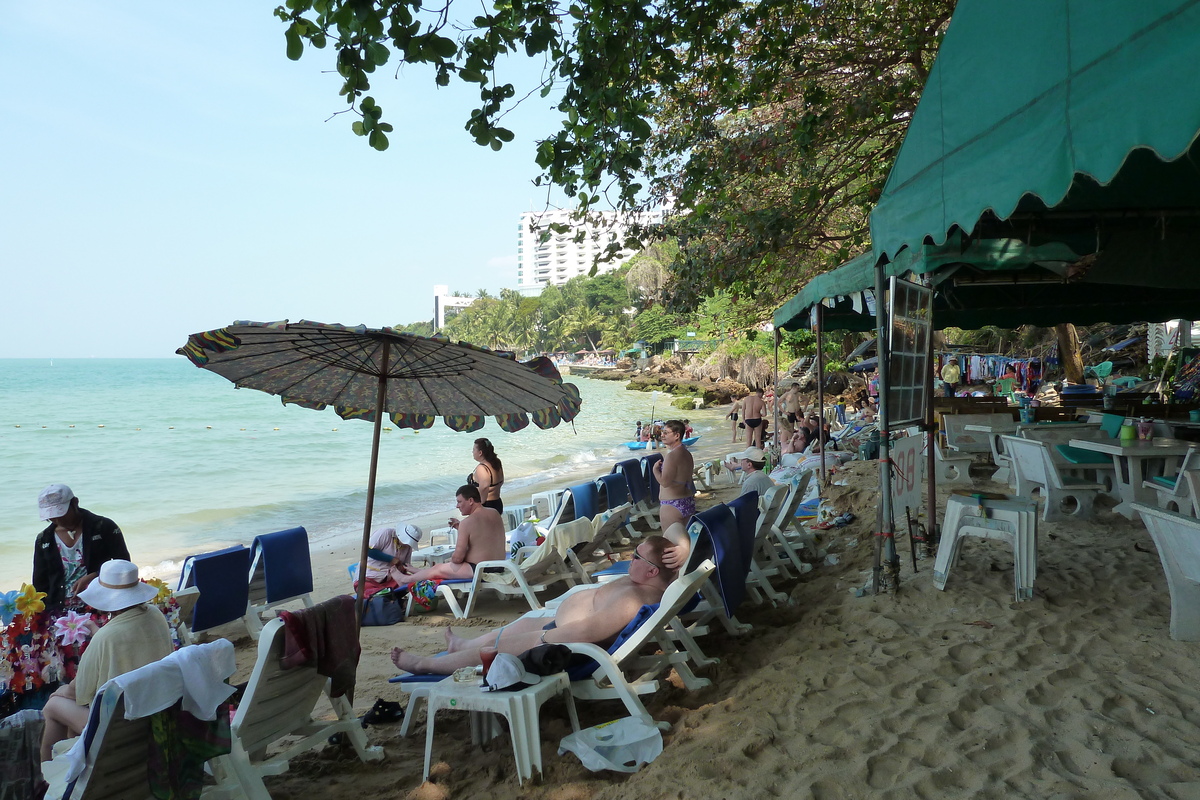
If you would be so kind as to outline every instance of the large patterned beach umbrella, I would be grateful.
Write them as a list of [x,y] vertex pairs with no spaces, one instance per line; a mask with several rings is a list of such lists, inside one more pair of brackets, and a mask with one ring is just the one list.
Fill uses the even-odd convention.
[[524,364],[486,349],[437,337],[422,337],[393,330],[305,322],[236,322],[229,326],[192,335],[178,352],[197,366],[224,376],[238,387],[253,388],[279,396],[283,402],[319,410],[331,405],[343,419],[363,419],[375,422],[359,575],[365,575],[382,419],[386,414],[396,426],[417,429],[430,428],[439,417],[454,431],[477,431],[491,415],[504,431],[514,432],[526,427],[531,419],[540,428],[549,428],[573,419],[580,410],[580,397],[575,385],[563,383],[556,367],[545,357]]

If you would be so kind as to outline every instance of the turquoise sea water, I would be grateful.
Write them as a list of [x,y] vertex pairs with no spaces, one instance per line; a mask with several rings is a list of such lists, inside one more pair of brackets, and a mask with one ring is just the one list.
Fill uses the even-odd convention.
[[[230,382],[180,359],[0,360],[0,590],[16,588],[30,577],[33,539],[45,524],[38,519],[37,494],[55,481],[71,486],[85,508],[114,519],[123,529],[134,560],[167,573],[180,556],[230,543],[249,543],[255,535],[303,524],[315,542],[362,529],[372,428],[368,422],[342,420],[331,410],[317,412],[281,404],[278,398],[253,390],[236,390]],[[476,434],[452,432],[439,421],[428,431],[389,430],[382,435],[374,519],[377,526],[453,509],[453,492],[475,465],[470,455],[473,439],[484,435],[492,440],[507,472],[504,496],[509,503],[529,497],[522,487],[593,462],[602,468],[630,452],[619,444],[632,437],[633,422],[650,416],[650,395],[626,391],[623,383],[570,378],[580,389],[584,408],[574,423],[543,432],[532,425],[516,434],[505,433],[491,420]],[[669,414],[661,398],[658,416]]]

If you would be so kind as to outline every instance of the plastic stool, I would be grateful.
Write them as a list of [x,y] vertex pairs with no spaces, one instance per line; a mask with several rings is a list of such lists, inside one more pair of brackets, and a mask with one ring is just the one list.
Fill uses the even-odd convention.
[[1017,601],[1031,599],[1036,576],[1037,556],[1037,507],[1035,502],[1008,497],[1002,500],[982,499],[952,494],[948,500],[946,514],[934,569],[934,583],[937,589],[944,590],[950,569],[957,563],[963,539],[968,536],[1006,541],[1012,544],[1014,552],[1014,576],[1015,596]]
[[480,744],[499,732],[491,719],[478,716],[476,712],[490,712],[508,718],[519,782],[532,777],[533,769],[542,770],[539,717],[540,706],[551,697],[562,693],[566,699],[572,730],[578,732],[580,728],[568,678],[565,672],[542,677],[539,683],[517,691],[482,691],[480,683],[457,683],[451,679],[432,684],[427,695],[427,722],[425,760],[423,778],[428,779],[431,763],[436,712],[441,708],[472,712],[471,726],[473,743]]

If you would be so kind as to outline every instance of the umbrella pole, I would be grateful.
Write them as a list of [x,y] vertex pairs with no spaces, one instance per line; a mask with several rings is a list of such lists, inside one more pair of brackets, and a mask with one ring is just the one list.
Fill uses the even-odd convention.
[[356,619],[360,629],[363,617],[366,573],[372,522],[379,447],[386,395],[390,342],[384,340],[382,344],[382,354],[380,374],[378,380],[378,385],[368,483],[365,515],[358,576],[359,587],[356,598]]

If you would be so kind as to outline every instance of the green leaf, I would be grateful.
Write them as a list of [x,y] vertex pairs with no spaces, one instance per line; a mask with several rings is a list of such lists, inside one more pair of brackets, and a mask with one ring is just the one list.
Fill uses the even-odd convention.
[[303,43],[294,23],[293,26],[288,29],[285,34],[286,42],[286,54],[288,59],[295,61],[300,59],[303,53]]
[[430,37],[429,43],[431,48],[436,55],[444,59],[448,59],[454,57],[458,51],[458,47],[454,40],[444,37],[434,35]]
[[373,130],[368,139],[370,146],[379,151],[385,151],[389,145],[388,139],[384,133],[378,130]]
[[352,130],[356,135],[361,136],[365,135],[365,130],[362,121],[354,121],[352,124]]
[[390,54],[389,49],[384,45],[378,42],[371,42],[367,44],[367,52],[368,56],[373,63],[378,66],[382,66],[388,61]]

